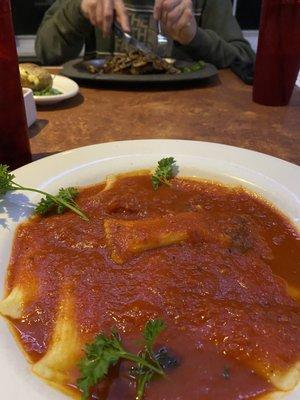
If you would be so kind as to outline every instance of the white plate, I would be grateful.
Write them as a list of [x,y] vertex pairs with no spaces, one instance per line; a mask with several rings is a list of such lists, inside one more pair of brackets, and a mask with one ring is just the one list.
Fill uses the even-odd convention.
[[[63,186],[92,184],[104,180],[106,176],[110,174],[154,166],[158,160],[165,156],[174,156],[180,168],[180,174],[188,176],[198,176],[219,181],[230,184],[243,186],[254,191],[273,203],[289,217],[291,221],[300,228],[300,168],[287,162],[259,153],[243,149],[218,144],[202,142],[171,140],[142,140],[106,143],[81,148],[54,155],[37,161],[15,171],[16,181],[24,185],[47,190],[54,193]],[[40,380],[31,374],[29,366],[14,341],[4,321],[0,318],[0,386],[6,400],[60,400],[65,399],[64,395],[49,387]],[[0,225],[0,296],[2,295],[5,275],[11,247],[14,229],[19,222],[30,214],[30,210],[24,203],[24,198],[19,198],[15,193],[6,196],[0,207],[0,223],[6,221],[6,228]],[[292,393],[286,395],[284,400],[300,400],[300,387]],[[37,194],[27,192],[28,201],[36,202],[39,198]]]
[[63,76],[57,75],[52,75],[53,81],[53,88],[58,90],[63,94],[44,96],[34,96],[36,103],[40,105],[48,105],[57,103],[75,96],[79,91],[79,87],[77,83],[71,79]]

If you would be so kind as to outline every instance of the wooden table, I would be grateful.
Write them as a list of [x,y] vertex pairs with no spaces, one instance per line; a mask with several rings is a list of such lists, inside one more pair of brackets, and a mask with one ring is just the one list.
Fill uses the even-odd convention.
[[169,139],[187,139],[223,143],[263,152],[300,165],[300,89],[295,88],[289,107],[265,107],[252,102],[252,87],[244,84],[228,69],[219,72],[219,78],[207,84],[169,90],[156,88],[135,90],[114,88],[101,88],[81,87],[79,95],[58,105],[39,109],[37,122],[30,128],[30,134],[32,150],[35,159],[58,152],[78,147],[97,143],[130,139],[160,138]]

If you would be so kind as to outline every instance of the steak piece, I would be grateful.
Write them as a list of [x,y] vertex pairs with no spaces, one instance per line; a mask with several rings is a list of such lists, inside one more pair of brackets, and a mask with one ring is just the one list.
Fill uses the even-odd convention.
[[160,73],[167,74],[179,74],[181,71],[170,63],[163,59],[158,58],[153,54],[148,54],[146,55],[137,50],[126,53],[116,55],[109,57],[103,66],[99,68],[93,66],[87,65],[88,72],[92,73],[115,74],[122,74],[139,75]]

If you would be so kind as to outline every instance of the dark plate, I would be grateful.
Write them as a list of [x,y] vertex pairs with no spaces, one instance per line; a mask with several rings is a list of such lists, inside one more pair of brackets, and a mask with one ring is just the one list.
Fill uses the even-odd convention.
[[[158,83],[194,81],[205,80],[218,74],[216,67],[211,64],[206,63],[203,69],[195,72],[176,74],[152,74],[138,75],[116,74],[99,74],[101,73],[93,74],[89,73],[86,69],[86,65],[87,63],[97,67],[101,66],[105,62],[105,58],[101,58],[85,61],[78,59],[72,60],[64,64],[61,73],[66,76],[76,80],[104,82],[137,83]],[[194,62],[176,61],[175,66],[182,67],[192,65]]]

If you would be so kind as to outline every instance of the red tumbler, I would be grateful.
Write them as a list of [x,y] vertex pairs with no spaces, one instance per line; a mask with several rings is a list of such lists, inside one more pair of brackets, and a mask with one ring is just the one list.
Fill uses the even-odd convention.
[[300,65],[300,0],[263,0],[259,33],[259,37],[254,79],[253,96],[253,101],[262,104],[272,106],[280,106],[287,105],[291,97],[299,71]]
[[26,118],[23,95],[20,80],[16,47],[11,14],[10,0],[0,0],[0,163],[9,165],[11,169],[17,168],[31,161],[31,156]]

